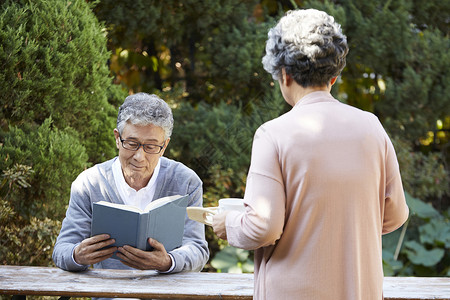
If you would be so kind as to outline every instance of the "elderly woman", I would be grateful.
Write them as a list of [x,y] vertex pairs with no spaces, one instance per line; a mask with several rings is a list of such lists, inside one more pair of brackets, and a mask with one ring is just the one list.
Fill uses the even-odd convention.
[[[127,97],[119,110],[117,121],[117,128],[113,130],[119,156],[83,171],[72,184],[69,206],[61,230],[54,248],[53,259],[56,265],[64,270],[77,271],[86,270],[92,263],[95,268],[122,269],[130,268],[143,269],[153,269],[162,272],[200,271],[207,261],[209,254],[203,225],[186,218],[182,246],[167,253],[163,245],[154,239],[148,239],[154,251],[144,251],[130,246],[103,248],[115,242],[107,235],[98,235],[91,237],[92,204],[100,200],[116,203],[127,204],[143,208],[153,200],[172,195],[188,195],[189,201],[188,206],[202,206],[202,182],[194,172],[181,163],[162,157],[169,142],[173,127],[173,118],[171,109],[164,101],[155,95],[140,93]],[[121,260],[112,259],[111,257],[115,251]]]
[[289,11],[269,33],[263,63],[264,67],[278,82],[284,98],[293,108],[285,114],[262,125],[256,132],[253,143],[252,156],[244,198],[245,212],[230,211],[213,216],[214,232],[233,246],[246,249],[255,249],[255,299],[315,299],[352,300],[382,299],[382,287],[383,281],[381,236],[398,228],[405,222],[408,216],[397,159],[393,146],[381,124],[374,115],[341,103],[330,95],[331,87],[344,67],[348,50],[346,38],[333,18],[324,12],[311,10]]

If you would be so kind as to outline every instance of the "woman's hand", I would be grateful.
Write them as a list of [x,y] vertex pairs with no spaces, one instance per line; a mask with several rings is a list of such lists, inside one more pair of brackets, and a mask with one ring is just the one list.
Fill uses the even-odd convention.
[[222,239],[227,240],[226,225],[226,217],[229,212],[230,211],[225,211],[225,212],[217,214],[213,216],[212,225],[214,232],[218,237]]

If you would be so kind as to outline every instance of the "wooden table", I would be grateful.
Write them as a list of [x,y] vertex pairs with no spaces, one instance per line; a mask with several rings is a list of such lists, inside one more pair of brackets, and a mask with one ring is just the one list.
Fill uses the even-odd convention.
[[[0,294],[15,295],[28,295],[78,297],[107,297],[130,298],[175,299],[252,299],[253,289],[253,274],[207,273],[197,273],[159,274],[153,271],[125,270],[107,270],[93,269],[83,272],[68,272],[56,268],[42,267],[0,266]],[[384,284],[384,295],[386,300],[401,300],[445,299],[450,300],[450,278],[386,277]]]

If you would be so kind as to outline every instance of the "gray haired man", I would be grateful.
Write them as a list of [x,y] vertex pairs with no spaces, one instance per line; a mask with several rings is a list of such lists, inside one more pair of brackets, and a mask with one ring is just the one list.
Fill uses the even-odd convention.
[[[147,240],[154,251],[145,251],[129,246],[104,248],[113,244],[114,240],[110,236],[105,234],[90,236],[93,203],[100,201],[133,205],[143,208],[154,199],[175,195],[188,195],[189,201],[188,206],[202,206],[202,182],[195,172],[179,162],[162,157],[169,143],[173,127],[173,116],[170,107],[161,99],[155,95],[139,93],[127,97],[119,110],[117,121],[117,127],[114,131],[115,140],[119,153],[117,157],[94,166],[82,172],[72,184],[69,206],[53,251],[53,260],[58,267],[71,271],[85,270],[92,264],[94,268],[123,269],[131,268],[140,269],[151,269],[166,273],[185,271],[201,271],[210,256],[205,238],[204,225],[186,218],[182,246],[167,253],[163,245],[154,239]],[[111,258],[115,251],[120,260]]]

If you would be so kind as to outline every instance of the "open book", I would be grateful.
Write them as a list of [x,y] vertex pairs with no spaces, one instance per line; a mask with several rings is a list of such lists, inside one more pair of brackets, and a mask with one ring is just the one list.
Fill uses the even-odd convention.
[[184,226],[188,201],[188,196],[175,195],[158,199],[153,201],[143,210],[136,207],[102,201],[93,203],[93,214],[91,228],[91,236],[102,234],[108,234],[117,241],[111,246],[118,246],[129,245],[144,250],[152,250],[147,241],[149,237],[154,239],[162,243],[168,252],[180,246],[181,246],[184,232]]

